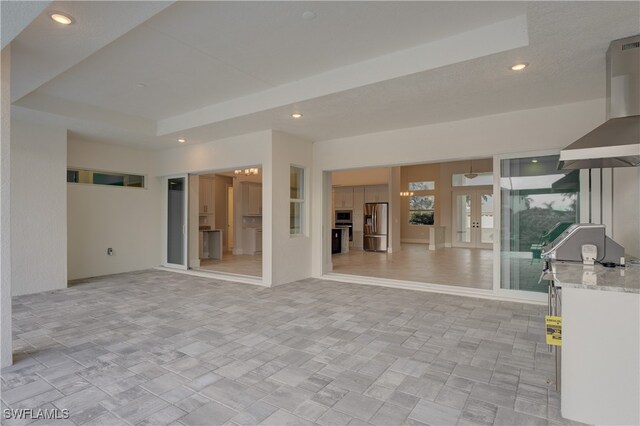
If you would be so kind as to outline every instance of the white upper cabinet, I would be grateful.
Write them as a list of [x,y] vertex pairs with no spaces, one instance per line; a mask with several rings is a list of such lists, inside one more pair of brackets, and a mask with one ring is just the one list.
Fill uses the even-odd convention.
[[365,202],[368,203],[384,202],[388,202],[388,185],[373,185],[371,186],[366,186],[364,191],[365,195]]
[[199,177],[199,215],[213,215],[215,211],[214,209],[215,191],[215,179],[211,178],[203,177]]
[[359,186],[353,188],[353,205],[354,215],[358,214],[361,215],[364,210],[364,187]]
[[354,205],[354,194],[353,187],[336,187],[335,190],[335,198],[334,203],[335,209],[352,209]]
[[257,216],[262,215],[262,185],[257,183],[243,183],[244,214],[244,215]]

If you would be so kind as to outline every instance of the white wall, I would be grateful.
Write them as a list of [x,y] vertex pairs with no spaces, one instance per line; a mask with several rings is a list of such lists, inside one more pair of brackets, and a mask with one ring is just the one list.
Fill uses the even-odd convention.
[[11,69],[10,64],[11,54],[10,45],[2,49],[0,59],[0,115],[1,119],[0,128],[0,252],[0,367],[5,367],[12,364],[12,325],[11,284],[11,236],[10,213],[10,148],[11,112],[11,90],[10,77]]
[[[146,189],[83,184],[67,184],[68,222],[68,259],[70,280],[152,268],[161,264],[161,219],[162,215],[161,184],[156,172],[158,154],[119,146],[97,143],[70,137],[68,144],[68,165],[72,167],[146,175]],[[115,251],[111,257],[106,254],[109,247]]]
[[[273,272],[272,285],[277,285],[311,277],[311,229],[309,222],[313,206],[309,192],[310,187],[309,178],[312,174],[312,142],[284,133],[273,131],[272,184],[273,233],[271,246],[266,246],[273,252]],[[305,230],[305,236],[290,236],[290,165],[305,167],[305,200],[303,226]]]
[[[313,203],[319,207],[323,194],[322,171],[369,167],[379,167],[427,162],[450,161],[466,158],[480,158],[499,154],[562,148],[588,132],[603,122],[605,118],[605,99],[599,99],[583,102],[493,115],[458,121],[369,134],[314,143],[313,148],[314,175],[312,185]],[[321,276],[323,272],[322,257],[322,222],[320,218],[325,212],[315,209],[313,219],[313,235],[320,236],[313,239],[313,276]]]
[[[271,145],[271,130],[232,137],[195,145],[181,145],[175,148],[161,151],[159,155],[159,161],[158,176],[166,176],[181,173],[199,173],[211,171],[224,171],[251,166],[261,165],[266,155],[270,155]],[[263,171],[263,179],[265,179]]]
[[332,182],[333,186],[363,186],[370,185],[387,184],[389,180],[389,168],[371,168],[352,170],[337,171],[332,173]]
[[65,128],[44,126],[13,121],[11,128],[11,199],[12,295],[20,295],[58,289],[67,288],[67,235],[66,174],[67,132]]

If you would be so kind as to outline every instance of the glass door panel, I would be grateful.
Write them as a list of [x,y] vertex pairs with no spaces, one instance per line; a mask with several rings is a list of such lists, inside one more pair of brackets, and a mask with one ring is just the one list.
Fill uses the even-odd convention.
[[480,222],[479,220],[480,240],[480,244],[488,244],[487,248],[490,248],[494,240],[494,217],[493,194],[485,192],[483,193],[479,193],[480,203]]
[[493,195],[491,191],[485,188],[483,189],[469,189],[462,191],[454,191],[453,196],[453,233],[454,231],[452,246],[457,247],[482,248],[492,248],[494,231],[493,212]]
[[182,269],[187,269],[187,200],[187,176],[166,178],[165,183],[167,205],[166,216],[166,258],[165,265]]
[[507,289],[547,292],[547,282],[537,282],[544,265],[540,257],[543,246],[554,239],[567,226],[579,220],[579,195],[580,187],[579,170],[567,171],[557,171],[559,155],[506,159],[501,161],[500,189],[501,193],[501,287]]
[[472,222],[471,218],[472,208],[472,195],[469,193],[459,193],[454,195],[454,245],[459,247],[470,246],[472,242]]

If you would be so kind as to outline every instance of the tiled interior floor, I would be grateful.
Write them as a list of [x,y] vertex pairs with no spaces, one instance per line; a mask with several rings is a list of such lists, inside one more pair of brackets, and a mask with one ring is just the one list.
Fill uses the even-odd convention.
[[262,277],[262,254],[250,255],[234,255],[230,252],[225,252],[222,257],[222,260],[205,259],[201,260],[201,264],[199,269],[207,271],[213,271],[225,273],[229,273]]
[[400,252],[390,253],[369,252],[360,250],[351,250],[347,253],[332,255],[333,272],[344,274],[367,276],[400,280],[412,281],[487,289],[493,289],[493,251],[484,249],[456,248],[446,248],[430,251],[425,244],[406,244],[402,243]]
[[[368,424],[552,425],[567,423],[559,416],[559,395],[553,391],[554,362],[543,340],[543,306],[512,303],[310,279],[270,289],[154,270],[92,279],[64,290],[17,297],[13,301],[15,365],[2,370],[2,407],[69,409],[71,424],[106,425],[317,424],[325,425]],[[26,423],[3,420],[3,424]]]

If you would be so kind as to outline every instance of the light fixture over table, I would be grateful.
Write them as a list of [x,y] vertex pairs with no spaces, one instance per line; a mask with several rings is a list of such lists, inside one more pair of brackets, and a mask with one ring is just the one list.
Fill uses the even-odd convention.
[[237,175],[246,175],[244,176],[256,175],[259,173],[259,169],[257,168],[249,168],[247,169],[238,169],[234,170],[234,174]]
[[470,168],[469,173],[464,174],[465,178],[469,179],[473,179],[478,176],[478,174],[473,172],[472,161],[474,160],[470,160]]

